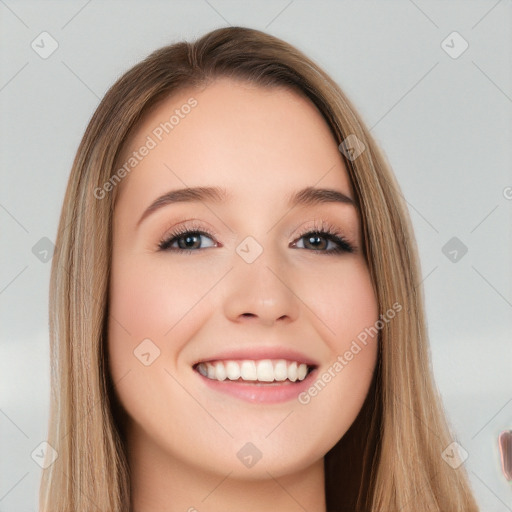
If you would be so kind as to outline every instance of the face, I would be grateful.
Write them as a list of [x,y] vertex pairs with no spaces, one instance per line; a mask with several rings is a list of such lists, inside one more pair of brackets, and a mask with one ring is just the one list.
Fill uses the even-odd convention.
[[[137,157],[136,163],[121,183],[114,213],[108,348],[111,374],[121,403],[127,415],[129,438],[160,463],[205,469],[242,478],[286,475],[318,463],[351,426],[365,399],[376,363],[377,340],[369,337],[364,345],[356,337],[379,318],[376,299],[362,250],[361,228],[348,175],[335,140],[321,115],[308,100],[287,89],[267,89],[222,78],[202,89],[189,90],[171,97],[148,114],[126,146],[120,164]],[[218,193],[176,195],[154,202],[163,195],[189,187],[213,187]]]

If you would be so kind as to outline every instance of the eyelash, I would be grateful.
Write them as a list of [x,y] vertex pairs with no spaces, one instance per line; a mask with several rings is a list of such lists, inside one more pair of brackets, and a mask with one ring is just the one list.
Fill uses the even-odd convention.
[[[356,248],[333,226],[326,221],[321,220],[319,224],[317,223],[311,228],[301,234],[296,240],[299,240],[309,235],[309,237],[316,236],[324,238],[339,245],[335,249],[323,250],[305,249],[314,252],[324,254],[329,254],[352,253],[356,252]],[[198,251],[206,249],[207,248],[191,249],[171,248],[170,246],[185,235],[202,235],[210,238],[214,238],[215,234],[205,231],[198,225],[191,225],[178,228],[162,239],[158,244],[159,251],[171,251],[181,253],[191,254]]]

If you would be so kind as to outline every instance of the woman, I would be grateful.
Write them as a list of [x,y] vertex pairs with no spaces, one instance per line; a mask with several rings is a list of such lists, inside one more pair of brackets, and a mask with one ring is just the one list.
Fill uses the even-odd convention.
[[234,27],[215,30],[193,43],[179,43],[160,49],[122,76],[107,93],[90,122],[75,159],[64,202],[52,266],[50,323],[53,372],[49,444],[58,451],[58,459],[43,473],[40,504],[43,511],[256,510],[363,511],[477,511],[462,465],[445,462],[452,441],[431,375],[417,253],[408,215],[393,175],[356,111],[332,79],[302,53],[281,40],[255,30]]

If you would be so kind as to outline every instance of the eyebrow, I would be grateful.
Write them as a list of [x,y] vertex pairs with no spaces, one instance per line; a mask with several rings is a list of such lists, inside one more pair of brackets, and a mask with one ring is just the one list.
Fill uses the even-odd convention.
[[[173,190],[168,192],[154,200],[144,212],[137,223],[137,227],[147,217],[152,213],[165,206],[172,204],[184,202],[201,202],[220,203],[229,200],[230,196],[226,189],[218,187],[189,187],[181,189]],[[332,189],[307,187],[289,195],[287,205],[289,209],[296,206],[311,206],[324,203],[336,203],[347,204],[355,207],[354,200],[342,192]]]

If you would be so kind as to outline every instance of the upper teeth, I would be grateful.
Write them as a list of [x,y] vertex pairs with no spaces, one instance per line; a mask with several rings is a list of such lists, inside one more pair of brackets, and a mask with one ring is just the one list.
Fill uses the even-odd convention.
[[273,360],[267,359],[258,361],[250,360],[246,360],[236,361],[232,360],[209,362],[202,362],[197,365],[197,370],[204,376],[211,379],[222,381],[226,379],[233,380],[255,381],[268,382],[289,380],[293,382],[298,380],[301,381],[305,378],[308,372],[308,367],[306,363],[291,362],[284,360]]

